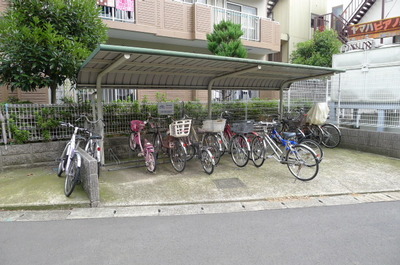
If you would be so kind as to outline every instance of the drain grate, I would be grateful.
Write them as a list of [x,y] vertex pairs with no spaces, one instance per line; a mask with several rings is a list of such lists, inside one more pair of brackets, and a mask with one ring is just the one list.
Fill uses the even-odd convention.
[[213,180],[218,189],[222,189],[239,188],[245,188],[246,186],[240,179],[236,178],[230,178],[226,179],[219,179]]

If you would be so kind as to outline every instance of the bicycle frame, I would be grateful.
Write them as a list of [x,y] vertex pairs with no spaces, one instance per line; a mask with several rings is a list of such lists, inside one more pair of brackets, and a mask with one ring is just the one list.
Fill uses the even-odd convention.
[[77,145],[76,144],[76,137],[79,130],[79,127],[74,127],[74,132],[72,135],[70,142],[68,143],[69,145],[67,151],[67,157],[68,157],[66,165],[64,170],[65,172],[69,172],[71,162],[75,155],[78,155],[78,167],[82,166],[81,165],[81,159],[80,155],[76,150]]

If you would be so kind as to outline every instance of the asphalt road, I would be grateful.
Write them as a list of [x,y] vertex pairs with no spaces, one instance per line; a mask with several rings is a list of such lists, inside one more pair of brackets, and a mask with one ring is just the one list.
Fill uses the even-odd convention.
[[230,264],[325,264],[360,264],[364,265],[373,264],[400,265],[400,201],[393,202],[368,203],[340,206],[316,207],[248,212],[238,213],[116,218],[108,218],[30,222],[15,221],[11,222],[0,222],[0,265],[35,264],[167,264]]

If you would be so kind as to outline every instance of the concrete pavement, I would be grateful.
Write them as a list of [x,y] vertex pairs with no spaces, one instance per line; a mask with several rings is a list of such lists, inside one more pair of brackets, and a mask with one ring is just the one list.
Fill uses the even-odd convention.
[[[81,187],[78,186],[69,199],[63,194],[64,179],[56,176],[56,165],[48,167],[29,168],[0,172],[0,210],[41,210],[56,209],[61,211],[51,211],[55,218],[77,218],[149,215],[188,214],[256,210],[324,205],[332,205],[376,201],[400,200],[400,160],[388,157],[345,149],[325,149],[325,156],[320,166],[320,172],[314,180],[307,182],[298,181],[291,175],[286,166],[271,159],[267,160],[261,168],[255,168],[251,162],[244,168],[236,167],[227,153],[211,176],[204,173],[198,160],[190,161],[184,173],[176,173],[170,164],[160,164],[155,174],[148,173],[145,168],[134,168],[120,169],[125,165],[116,165],[103,168],[100,179],[101,207],[89,209],[89,200]],[[15,220],[27,218],[28,214],[20,215],[20,211],[0,211],[0,220]]]

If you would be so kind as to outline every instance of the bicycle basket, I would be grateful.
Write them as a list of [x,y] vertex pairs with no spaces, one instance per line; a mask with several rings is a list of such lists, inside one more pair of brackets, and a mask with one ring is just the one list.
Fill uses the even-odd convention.
[[219,119],[217,120],[204,120],[203,123],[202,130],[206,132],[221,132],[224,130],[226,122],[226,119]]
[[130,123],[131,130],[134,132],[138,132],[143,130],[145,126],[145,122],[144,122],[140,120],[132,120]]
[[170,135],[174,137],[186,137],[189,135],[192,121],[193,120],[187,119],[183,120],[179,120],[175,121],[171,124],[169,126],[170,131]]
[[232,131],[236,133],[248,133],[253,131],[254,127],[254,121],[250,120],[248,121],[243,121],[237,122],[232,124]]

